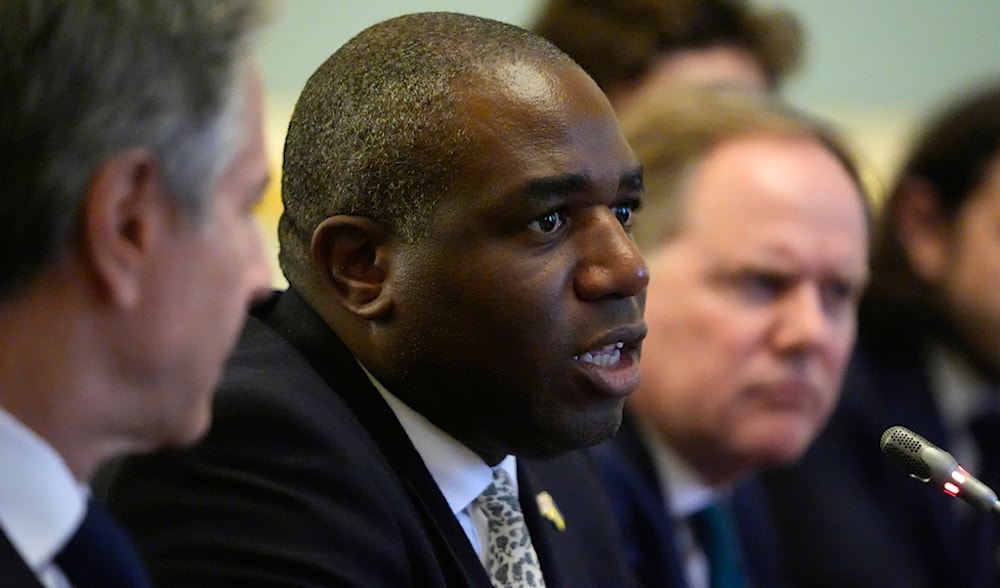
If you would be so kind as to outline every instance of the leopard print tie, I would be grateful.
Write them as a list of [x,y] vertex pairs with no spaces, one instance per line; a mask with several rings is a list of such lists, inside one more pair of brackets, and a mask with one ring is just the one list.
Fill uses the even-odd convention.
[[493,470],[493,482],[474,502],[485,512],[488,522],[488,535],[486,567],[495,588],[545,587],[537,556],[531,542],[518,499],[508,474],[504,469],[498,467]]

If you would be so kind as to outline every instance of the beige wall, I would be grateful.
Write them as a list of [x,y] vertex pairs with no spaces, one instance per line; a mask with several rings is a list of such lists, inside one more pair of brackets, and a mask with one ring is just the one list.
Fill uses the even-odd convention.
[[[1000,74],[1000,1],[992,0],[756,0],[763,6],[784,6],[797,14],[805,27],[808,40],[805,67],[786,84],[785,93],[791,102],[827,118],[844,131],[863,163],[873,185],[889,184],[917,121],[943,101],[970,84]],[[330,53],[367,25],[405,12],[444,10],[470,13],[528,26],[538,6],[535,0],[383,0],[359,3],[342,0],[284,0],[277,24],[265,37],[260,56],[264,78],[268,88],[268,129],[274,165],[278,168],[285,129],[296,96],[310,74]],[[259,211],[269,242],[276,249],[275,227],[281,206],[276,183]],[[275,266],[275,284],[284,284]]]

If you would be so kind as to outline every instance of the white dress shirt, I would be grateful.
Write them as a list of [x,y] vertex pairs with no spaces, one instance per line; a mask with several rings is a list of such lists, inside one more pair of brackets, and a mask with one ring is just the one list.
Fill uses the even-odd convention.
[[[384,398],[400,422],[466,534],[480,559],[485,564],[485,540],[488,535],[488,523],[485,515],[481,509],[473,506],[472,502],[492,483],[493,471],[478,455],[393,395],[383,386],[362,366],[369,378]],[[516,460],[514,456],[508,456],[495,467],[506,469],[517,492]]]
[[652,426],[639,417],[636,421],[638,430],[651,457],[658,482],[662,491],[665,507],[673,520],[675,532],[674,540],[683,563],[689,588],[708,588],[710,584],[708,559],[695,538],[687,518],[718,500],[725,498],[725,493],[705,484],[695,470],[662,439]]
[[44,586],[51,588],[65,588],[70,585],[52,559],[78,528],[85,515],[89,489],[77,481],[59,454],[43,439],[5,410],[0,407],[0,526],[9,540]]

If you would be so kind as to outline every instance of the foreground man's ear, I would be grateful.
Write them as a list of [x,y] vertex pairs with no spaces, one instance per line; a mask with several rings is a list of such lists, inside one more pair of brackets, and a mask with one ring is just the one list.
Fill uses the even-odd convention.
[[80,229],[81,255],[85,258],[98,286],[112,303],[127,308],[135,307],[140,300],[142,279],[145,271],[155,267],[159,241],[170,229],[175,212],[165,187],[154,155],[146,149],[133,149],[115,155],[104,162],[91,179],[83,202]]
[[314,231],[311,246],[312,257],[327,287],[340,304],[362,318],[373,319],[385,316],[391,310],[392,304],[387,280],[392,256],[392,240],[386,230],[379,224],[365,217],[341,215],[326,218]]

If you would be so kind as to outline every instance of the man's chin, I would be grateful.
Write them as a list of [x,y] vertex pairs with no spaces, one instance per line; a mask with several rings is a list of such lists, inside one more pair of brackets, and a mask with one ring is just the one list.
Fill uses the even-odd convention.
[[762,466],[783,466],[790,465],[798,461],[804,454],[815,437],[813,433],[798,432],[774,439],[758,451],[759,461]]
[[212,417],[212,411],[210,406],[204,410],[191,416],[184,421],[168,424],[168,429],[164,431],[163,439],[157,444],[163,447],[180,448],[191,446],[203,439],[210,429]]
[[580,450],[600,444],[612,438],[617,432],[622,422],[622,416],[620,410],[611,414],[596,418],[588,419],[586,423],[577,423],[572,427],[568,427],[560,434],[555,434],[547,443],[539,445],[531,456],[538,459],[547,459],[557,457],[568,452]]

